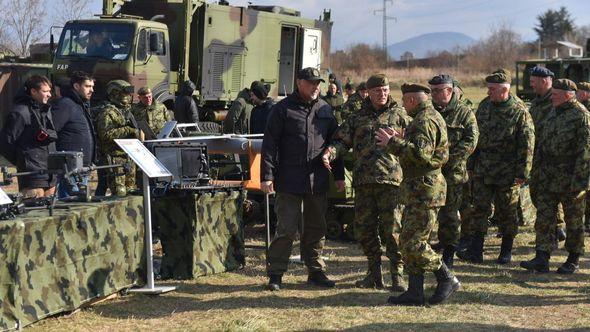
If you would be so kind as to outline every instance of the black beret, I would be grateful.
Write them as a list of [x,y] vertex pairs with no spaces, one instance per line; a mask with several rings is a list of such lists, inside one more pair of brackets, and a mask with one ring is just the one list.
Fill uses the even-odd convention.
[[271,87],[266,85],[262,82],[258,81],[254,81],[251,85],[250,89],[252,92],[257,98],[262,100],[267,98],[268,94],[268,93],[270,89],[267,88]]
[[430,94],[431,90],[429,87],[421,84],[415,83],[405,83],[401,86],[401,90],[403,94],[410,93],[424,92],[425,93]]
[[550,70],[544,67],[536,66],[530,70],[530,75],[536,77],[555,77],[555,74]]
[[577,85],[572,81],[568,79],[559,79],[553,81],[552,87],[555,89],[563,90],[568,91],[577,91]]
[[590,91],[590,83],[586,82],[580,82],[576,84],[578,85],[577,86],[578,90],[589,91]]
[[433,85],[448,84],[453,85],[454,80],[453,80],[452,76],[446,74],[443,74],[435,76],[430,80],[427,82],[431,85]]
[[498,69],[486,77],[485,80],[488,83],[511,83],[511,72],[505,69]]
[[366,87],[367,89],[371,89],[376,87],[389,86],[389,81],[387,77],[383,74],[375,74],[370,77],[369,78],[366,83]]
[[310,81],[318,81],[325,82],[325,80],[321,78],[319,70],[315,68],[311,67],[300,69],[297,74],[297,79],[302,79]]

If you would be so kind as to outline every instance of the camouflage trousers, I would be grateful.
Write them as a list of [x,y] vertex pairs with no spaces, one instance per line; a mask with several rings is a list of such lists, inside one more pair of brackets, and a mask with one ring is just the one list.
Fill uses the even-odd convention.
[[384,244],[386,249],[385,253],[391,262],[392,273],[402,274],[403,270],[403,264],[399,250],[399,236],[401,229],[401,223],[402,207],[399,203],[399,189],[397,186],[381,184],[366,185],[356,186],[354,203],[355,207],[355,218],[354,222],[355,236],[368,260],[369,266],[372,266],[376,260],[380,260],[383,253],[382,244]]
[[[561,203],[559,203],[557,212],[556,217],[556,227],[558,227],[563,228],[565,224],[564,215],[564,211],[563,207]],[[535,219],[536,217],[536,208],[538,205],[538,191],[535,186],[532,184],[528,186],[530,191],[530,195],[531,201],[534,206],[535,210]],[[588,210],[588,203],[586,206]],[[522,195],[521,193],[521,197],[522,199]]]
[[131,159],[125,156],[119,156],[115,157],[108,157],[109,164],[120,164],[129,163],[129,169],[125,169],[122,167],[107,169],[107,185],[111,192],[111,195],[121,196],[126,196],[129,191],[136,190],[136,166]]
[[404,209],[402,223],[402,229],[400,237],[400,241],[402,257],[405,264],[405,269],[408,274],[422,274],[427,271],[437,271],[441,266],[441,256],[432,250],[428,242],[431,233],[435,228],[437,220],[438,208],[434,208],[423,205],[407,205]]
[[566,235],[565,249],[570,253],[584,254],[584,214],[586,206],[586,200],[585,196],[579,197],[572,197],[572,195],[567,193],[554,193],[544,192],[536,195],[537,209],[537,216],[535,224],[536,240],[536,249],[548,252],[552,251],[556,236],[555,231],[557,219],[559,202],[563,206],[563,210],[565,219]]
[[502,186],[485,184],[482,178],[476,178],[473,183],[474,201],[474,208],[470,228],[470,235],[479,234],[487,234],[489,224],[488,220],[492,212],[492,204],[494,204],[494,215],[498,223],[499,230],[504,236],[515,237],[518,233],[518,221],[517,210],[518,206],[520,185],[514,185]]
[[444,246],[455,246],[458,244],[460,235],[461,218],[459,213],[462,203],[463,194],[465,185],[463,183],[455,184],[447,183],[446,203],[445,206],[441,207],[438,214],[438,220],[439,224],[438,229],[438,238],[440,243]]
[[471,234],[470,226],[474,209],[473,204],[472,185],[472,181],[468,181],[467,183],[463,184],[462,191],[462,196],[460,208],[459,207],[461,224],[460,236],[463,237],[467,236]]
[[278,192],[276,196],[274,209],[277,219],[276,231],[267,254],[267,271],[268,275],[277,274],[282,274],[287,271],[289,260],[296,235],[302,222],[301,241],[301,256],[310,272],[325,270],[325,264],[321,256],[324,245],[326,230],[327,194],[295,194]]

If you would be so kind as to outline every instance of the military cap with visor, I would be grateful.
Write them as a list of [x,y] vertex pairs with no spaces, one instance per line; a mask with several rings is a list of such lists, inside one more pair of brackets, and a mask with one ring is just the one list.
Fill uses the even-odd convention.
[[552,88],[555,89],[567,91],[577,91],[577,85],[572,81],[568,79],[559,79],[553,81]]
[[319,70],[316,68],[310,67],[300,69],[297,74],[297,79],[301,79],[309,81],[318,81],[325,82],[325,80],[321,78]]
[[403,94],[410,93],[417,93],[422,92],[428,94],[430,94],[431,90],[428,86],[416,83],[405,83],[401,86],[401,90]]

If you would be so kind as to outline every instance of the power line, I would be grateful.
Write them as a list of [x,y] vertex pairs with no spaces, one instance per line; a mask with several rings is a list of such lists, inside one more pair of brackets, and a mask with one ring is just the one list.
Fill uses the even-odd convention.
[[383,0],[383,5],[382,9],[376,10],[374,10],[374,15],[375,15],[380,12],[382,12],[383,22],[383,33],[382,48],[384,52],[387,52],[387,41],[388,43],[387,34],[387,21],[389,20],[393,20],[397,21],[397,18],[393,17],[387,15],[387,4],[388,2],[392,4],[393,6],[393,0]]

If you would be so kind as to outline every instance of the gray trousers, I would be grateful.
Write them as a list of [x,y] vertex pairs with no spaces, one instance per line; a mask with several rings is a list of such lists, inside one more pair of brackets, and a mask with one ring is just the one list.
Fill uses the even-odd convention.
[[326,231],[327,193],[317,194],[303,194],[277,193],[275,201],[275,211],[277,218],[276,232],[270,246],[267,258],[267,274],[282,275],[287,269],[295,237],[301,226],[301,255],[309,272],[321,271],[325,269],[325,264],[321,257]]

